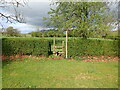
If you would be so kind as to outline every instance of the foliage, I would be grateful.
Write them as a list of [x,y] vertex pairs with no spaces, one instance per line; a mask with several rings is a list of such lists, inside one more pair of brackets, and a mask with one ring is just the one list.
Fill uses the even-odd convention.
[[46,34],[48,34],[48,37],[55,37],[53,36],[58,37],[64,37],[63,31],[59,31],[55,30],[57,31],[50,31]]
[[37,32],[32,32],[31,35],[32,37],[36,37],[37,36]]
[[[22,13],[19,8],[20,7],[22,6],[23,8],[28,2],[28,0],[19,0],[21,1],[15,0],[0,0],[0,10],[4,11],[2,12],[0,12],[0,19],[5,19],[7,23],[8,22],[13,23],[14,21],[22,23],[26,21],[24,19]],[[14,12],[12,13],[5,13],[7,9],[8,12],[10,11],[8,10],[12,10]],[[1,25],[2,27],[2,23],[0,23]]]
[[76,35],[77,32],[80,33],[80,36],[86,38],[87,38],[93,35],[93,34],[102,35],[106,34],[110,29],[111,31],[111,28],[110,23],[113,22],[113,18],[111,17],[110,13],[108,14],[109,7],[108,9],[107,3],[103,2],[56,2],[57,6],[55,9],[52,9],[51,7],[51,11],[47,13],[50,14],[50,17],[46,18],[43,19],[47,21],[44,23],[48,26],[54,27],[59,29],[57,30],[70,30],[72,29],[76,31],[72,33]]
[[82,37],[80,31],[76,30],[71,30],[73,31],[69,31],[68,34],[69,37]]
[[[65,41],[65,39],[59,39],[55,38],[55,43],[55,44],[59,46],[60,45],[62,45],[62,41],[66,42]],[[49,41],[52,46],[53,44],[53,40],[54,38],[48,39],[50,38],[46,39]]]
[[118,29],[117,31],[111,31],[105,38],[111,39],[120,40],[120,37]]
[[42,37],[43,35],[43,33],[41,32],[32,32],[31,35],[33,37]]
[[117,40],[120,40],[120,36],[117,36],[109,35],[105,37],[105,38]]
[[46,37],[48,37],[47,32],[43,32],[43,36]]
[[48,37],[52,37],[56,36],[56,32],[54,31],[50,31],[46,34],[48,34]]
[[64,37],[66,35],[62,33],[64,32],[55,30],[51,30],[47,32],[32,32],[31,35],[33,37],[55,37],[53,36],[58,37]]
[[76,57],[87,56],[118,56],[118,48],[119,50],[118,45],[118,40],[104,40],[90,39],[72,39],[68,41],[68,55],[70,59],[70,57],[74,57],[78,56]]
[[2,41],[2,54],[6,56],[9,55],[32,55],[39,56],[43,55],[44,56],[48,56],[50,52],[50,45],[48,41],[49,40],[41,39],[34,39],[30,38],[32,39],[18,38],[3,38]]
[[15,36],[17,37],[20,36],[20,31],[17,31],[19,30],[12,28],[14,27],[9,27],[6,29],[5,30],[3,33],[3,35],[7,35],[8,37]]

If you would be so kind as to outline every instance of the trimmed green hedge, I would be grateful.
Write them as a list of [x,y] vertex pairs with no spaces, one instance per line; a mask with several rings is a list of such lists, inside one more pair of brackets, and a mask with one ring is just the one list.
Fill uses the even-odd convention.
[[118,49],[119,51],[118,46],[118,40],[104,40],[90,39],[72,39],[68,41],[68,57],[71,58],[69,57],[84,56],[118,56]]
[[40,55],[44,56],[48,56],[50,52],[50,45],[48,40],[44,39],[33,39],[19,38],[3,38],[2,41],[2,55],[8,55],[6,56],[11,55],[29,55],[42,56]]
[[109,35],[104,38],[116,40],[120,40],[120,36],[115,36]]
[[[62,40],[58,39],[55,39],[55,44],[57,45],[61,44],[59,45],[62,45],[62,41],[66,41],[64,40],[60,39]],[[53,45],[53,41],[54,37],[53,39],[46,39],[51,43],[49,44]]]

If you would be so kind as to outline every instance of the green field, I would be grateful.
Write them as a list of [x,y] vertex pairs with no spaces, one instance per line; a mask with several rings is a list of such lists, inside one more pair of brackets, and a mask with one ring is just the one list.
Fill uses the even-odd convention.
[[[55,38],[53,37],[10,37],[0,36],[0,38],[29,38],[42,39],[40,38],[45,39],[53,40]],[[66,40],[66,37],[55,37],[56,40]],[[98,38],[87,38],[89,39],[93,39],[106,40],[112,40],[110,39]],[[78,38],[76,39],[80,38],[81,40],[81,37],[68,37],[68,39],[72,39],[75,38],[73,39]]]
[[29,58],[24,58],[23,61],[21,61],[3,62],[2,77],[2,87],[5,88],[118,88],[118,63],[116,62],[104,63],[106,62],[93,62],[95,63],[88,62],[69,60],[62,59],[56,58],[56,59],[52,57],[46,58],[35,58],[27,57]]

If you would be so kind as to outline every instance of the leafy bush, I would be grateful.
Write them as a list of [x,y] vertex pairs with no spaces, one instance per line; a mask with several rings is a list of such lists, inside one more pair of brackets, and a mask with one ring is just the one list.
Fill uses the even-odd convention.
[[[63,40],[57,40],[56,38],[55,43],[55,45],[62,45],[62,41],[65,41]],[[49,44],[53,45],[53,40],[51,39],[46,39],[51,43]]]
[[4,55],[8,55],[6,56],[11,55],[32,55],[39,56],[43,55],[44,56],[48,56],[48,55],[50,52],[50,45],[48,41],[49,40],[43,39],[32,39],[18,38],[3,38],[2,41],[2,54]]
[[120,36],[117,36],[113,35],[115,36],[109,35],[105,37],[109,39],[120,40]]
[[68,57],[71,58],[69,57],[84,56],[104,56],[102,55],[107,56],[118,56],[118,40],[105,40],[91,39],[70,39],[68,42]]
[[32,32],[31,35],[33,37],[42,37],[42,34],[44,33],[40,32]]

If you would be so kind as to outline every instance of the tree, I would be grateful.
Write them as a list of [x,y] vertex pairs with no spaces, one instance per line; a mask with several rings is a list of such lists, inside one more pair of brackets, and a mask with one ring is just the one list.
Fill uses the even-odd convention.
[[71,30],[71,29],[76,31],[80,33],[81,33],[80,37],[86,38],[90,37],[91,33],[96,32],[104,32],[106,30],[110,30],[111,24],[112,21],[113,23],[113,19],[110,14],[110,13],[108,14],[109,9],[107,5],[108,5],[107,3],[103,2],[56,2],[57,6],[55,9],[52,9],[51,7],[51,11],[47,13],[50,14],[50,17],[46,18],[43,19],[47,21],[48,22],[45,22],[47,26],[51,26],[55,28],[58,28],[58,30]]
[[66,35],[62,34],[65,32],[61,31],[56,31],[56,37],[64,37]]
[[36,31],[32,32],[31,35],[33,37],[44,37],[43,33],[41,32],[39,31],[41,31],[39,26],[37,26],[36,29]]
[[16,36],[16,37],[20,36],[20,31],[17,31],[19,30],[12,28],[14,27],[8,27],[5,31],[4,33],[9,37],[10,36]]
[[37,37],[42,37],[43,35],[43,33],[41,32],[37,32]]
[[31,36],[34,37],[38,36],[37,35],[37,33],[35,32],[31,32]]
[[80,31],[76,30],[72,30],[70,33],[70,36],[73,37],[80,37],[81,35]]
[[49,31],[48,34],[49,37],[53,37],[56,36],[56,32],[54,31]]
[[43,32],[43,36],[46,37],[48,37],[47,32]]
[[[12,13],[8,13],[0,12],[0,19],[5,19],[7,23],[8,22],[12,22],[11,23],[15,21],[20,22],[20,23],[24,22],[24,19],[21,12],[20,13],[19,7],[22,7],[20,6],[24,7],[27,3],[29,1],[25,0],[18,0],[20,1],[16,0],[0,0],[0,8],[3,12],[4,11],[9,8],[10,9],[14,10],[13,11]],[[0,22],[0,24],[1,24],[1,23]]]
[[41,32],[32,32],[31,35],[33,37],[42,37],[43,35],[43,33]]

